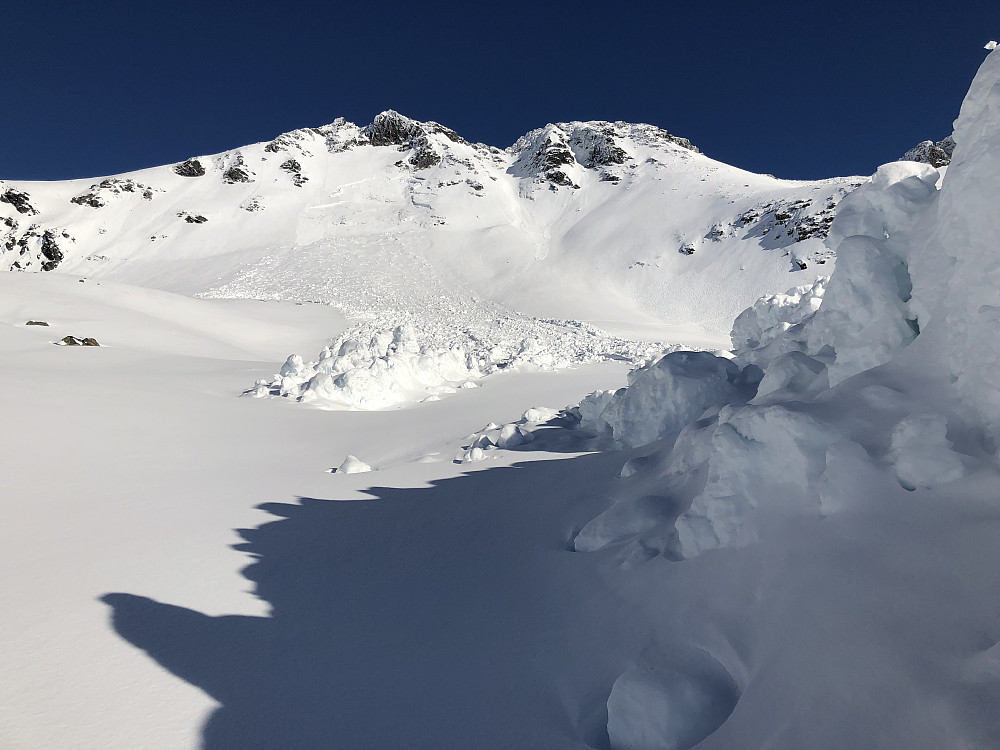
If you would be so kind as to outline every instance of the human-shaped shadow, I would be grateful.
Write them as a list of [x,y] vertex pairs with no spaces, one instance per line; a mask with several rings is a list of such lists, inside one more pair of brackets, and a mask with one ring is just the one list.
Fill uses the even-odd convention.
[[213,616],[123,593],[106,594],[117,632],[174,674],[205,691],[222,705],[203,728],[205,749],[283,748],[336,750],[532,748],[543,750],[607,746],[605,702],[613,682],[628,664],[627,644],[636,641],[634,629],[644,627],[601,582],[601,556],[569,552],[567,517],[584,522],[608,506],[593,486],[593,477],[613,477],[622,457],[607,453],[477,471],[418,489],[373,488],[373,500],[342,502],[303,498],[298,505],[272,503],[261,507],[281,519],[240,533],[246,542],[236,546],[256,558],[244,573],[272,608],[271,617]]

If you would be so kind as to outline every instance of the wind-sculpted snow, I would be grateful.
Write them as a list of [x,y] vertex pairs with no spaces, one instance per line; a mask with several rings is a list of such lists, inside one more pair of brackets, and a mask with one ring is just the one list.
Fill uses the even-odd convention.
[[[598,414],[586,403],[580,412],[580,428],[600,434],[605,432],[614,442],[627,447],[635,447],[676,434],[710,407],[747,400],[753,396],[760,378],[760,369],[752,365],[743,370],[731,361],[707,352],[678,351],[668,354],[657,361],[632,371],[629,376],[629,386],[616,393]],[[594,399],[604,400],[599,393]]]

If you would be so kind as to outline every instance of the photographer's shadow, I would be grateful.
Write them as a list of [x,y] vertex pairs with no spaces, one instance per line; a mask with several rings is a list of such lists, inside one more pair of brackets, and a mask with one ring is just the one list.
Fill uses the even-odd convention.
[[[607,453],[478,471],[419,489],[372,488],[373,500],[342,502],[302,498],[299,504],[268,504],[261,507],[281,519],[240,533],[246,542],[236,546],[256,559],[244,572],[272,608],[271,617],[213,616],[124,593],[106,594],[116,631],[174,674],[205,691],[222,705],[204,726],[204,747],[213,750],[281,748],[338,750],[444,748],[582,748],[607,744],[600,713],[611,685],[628,655],[608,647],[608,598],[594,594],[601,557],[568,552],[566,517],[588,520],[608,503],[593,493],[587,477],[613,475],[622,458]],[[565,684],[586,675],[586,684]]]

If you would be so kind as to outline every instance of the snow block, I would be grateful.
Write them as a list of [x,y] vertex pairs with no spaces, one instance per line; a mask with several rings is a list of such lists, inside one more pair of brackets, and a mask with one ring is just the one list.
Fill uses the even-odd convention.
[[635,370],[629,376],[629,386],[615,393],[597,419],[597,425],[610,432],[615,441],[626,447],[634,447],[676,434],[710,407],[745,401],[754,394],[756,384],[749,387],[740,380],[741,369],[730,360],[705,352],[680,351],[668,354],[655,363]]
[[608,732],[612,750],[689,750],[718,729],[734,710],[740,694],[735,684],[723,667],[713,660],[713,667],[700,674],[687,674],[670,669],[633,668],[621,675],[614,683],[608,702]]
[[952,443],[946,438],[947,426],[943,417],[935,414],[918,414],[903,419],[895,427],[892,434],[891,451],[894,463],[894,470],[900,483],[905,489],[913,490],[919,487],[931,487],[959,479],[964,475],[964,467],[959,457],[952,449]]
[[372,471],[372,467],[361,461],[356,457],[352,455],[348,455],[337,469],[336,473],[341,474],[345,474],[364,473]]

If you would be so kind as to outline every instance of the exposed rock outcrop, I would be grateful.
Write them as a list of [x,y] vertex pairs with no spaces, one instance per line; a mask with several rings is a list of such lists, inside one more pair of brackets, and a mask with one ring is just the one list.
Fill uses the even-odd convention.
[[84,205],[94,208],[101,208],[107,205],[108,199],[120,196],[124,193],[133,194],[139,193],[146,200],[152,200],[154,192],[152,188],[128,178],[108,178],[89,187],[87,191],[70,199],[71,204]]
[[924,141],[908,151],[901,157],[900,161],[912,161],[929,164],[937,168],[949,165],[956,144],[953,136],[949,136],[936,143],[930,140]]
[[[363,135],[372,146],[398,146],[400,151],[412,151],[407,161],[415,170],[426,169],[441,162],[441,156],[435,149],[423,125],[392,110],[388,110],[375,117],[372,123],[361,130]],[[446,134],[450,133],[449,140],[461,139],[453,132],[434,123],[428,123],[431,129]]]
[[28,193],[9,187],[0,192],[0,202],[6,203],[12,205],[18,213],[29,215],[37,215],[38,211],[30,202],[30,197]]
[[188,160],[174,167],[174,172],[180,176],[189,177],[199,177],[205,175],[205,168],[198,159],[188,159]]

